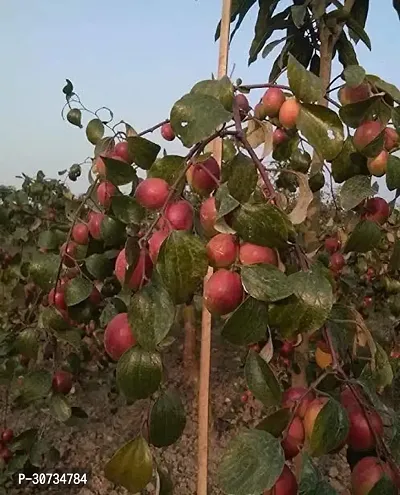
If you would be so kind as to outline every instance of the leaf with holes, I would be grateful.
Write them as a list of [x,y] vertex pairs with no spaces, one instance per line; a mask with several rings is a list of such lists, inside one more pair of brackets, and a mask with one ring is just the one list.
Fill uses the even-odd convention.
[[266,406],[277,405],[281,400],[282,394],[282,390],[278,381],[275,375],[268,364],[254,351],[250,350],[246,360],[245,369],[245,377],[247,386],[254,396]]
[[145,170],[149,170],[152,165],[157,157],[161,147],[155,143],[144,138],[139,136],[132,136],[127,138],[128,148],[128,152],[131,160],[139,167]]
[[256,265],[241,266],[241,274],[243,285],[247,293],[254,298],[261,301],[270,302],[278,301],[286,298],[293,294],[293,290],[286,275],[273,265],[265,264],[256,264]]
[[293,55],[289,54],[288,63],[288,78],[290,87],[296,97],[300,100],[307,103],[312,103],[320,100],[324,93],[322,80],[317,76],[305,68]]
[[182,434],[186,424],[185,410],[179,395],[176,391],[168,390],[161,394],[154,404],[151,410],[149,424],[149,436],[151,444],[157,447],[166,447],[176,442]]

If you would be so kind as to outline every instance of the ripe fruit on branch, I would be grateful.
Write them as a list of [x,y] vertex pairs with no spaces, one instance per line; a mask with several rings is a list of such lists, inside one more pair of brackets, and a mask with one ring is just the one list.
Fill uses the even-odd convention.
[[373,158],[369,158],[367,164],[369,172],[373,175],[377,177],[381,177],[386,173],[389,154],[387,150],[382,150],[377,156]]
[[93,287],[91,294],[90,294],[88,299],[92,304],[96,306],[101,302],[102,298],[101,294],[97,288],[95,287]]
[[211,314],[220,315],[224,315],[230,313],[236,309],[242,301],[243,297],[243,289],[241,279],[239,274],[224,269],[220,269],[214,273],[206,283],[204,289],[204,301],[207,308]]
[[332,271],[336,273],[340,273],[346,263],[344,256],[339,252],[335,252],[337,253],[332,254],[329,261],[329,266]]
[[130,156],[128,148],[128,142],[126,141],[121,141],[116,144],[114,148],[113,157],[114,159],[119,158],[129,164],[130,164],[134,161],[130,158]]
[[395,485],[396,481],[395,476],[389,465],[375,457],[365,457],[357,463],[352,472],[351,476],[352,494],[355,495],[367,495],[371,492],[373,488],[385,475],[390,478]]
[[136,339],[134,336],[128,321],[128,317],[127,313],[119,313],[107,325],[104,335],[104,345],[106,353],[115,361],[118,361],[119,359],[125,352],[136,344]]
[[169,192],[169,187],[168,183],[164,180],[159,178],[149,178],[142,181],[138,186],[135,192],[135,197],[139,204],[146,208],[151,209],[158,209],[162,207],[167,199]]
[[163,138],[167,141],[173,141],[175,138],[175,134],[170,123],[168,122],[169,123],[164,123],[161,127],[161,134]]
[[295,416],[289,427],[285,436],[281,443],[283,449],[285,454],[285,459],[290,460],[298,455],[304,443],[305,435],[304,427],[302,421],[299,417]]
[[91,235],[94,239],[99,240],[101,239],[101,225],[103,220],[105,216],[103,213],[93,212],[93,211],[89,213],[88,222],[88,228]]
[[160,230],[153,233],[148,242],[149,250],[149,254],[151,259],[154,265],[157,261],[158,255],[162,244],[168,236],[169,232],[165,230]]
[[73,382],[73,378],[71,373],[61,370],[59,370],[54,373],[52,381],[52,389],[56,392],[65,395],[69,393],[72,387]]
[[333,359],[329,349],[329,346],[324,341],[320,341],[317,343],[317,347],[315,353],[315,360],[318,366],[322,369],[324,369],[332,365]]
[[333,254],[341,248],[341,242],[338,237],[332,237],[334,236],[326,238],[324,243],[325,249],[328,253]]
[[278,266],[278,258],[275,250],[270,248],[246,242],[241,245],[239,249],[239,258],[240,262],[244,265],[249,265],[261,263],[270,264]]
[[342,105],[346,105],[364,100],[369,98],[370,94],[370,89],[368,84],[364,83],[356,87],[351,87],[346,85],[339,90],[338,94],[338,98],[341,104]]
[[112,198],[116,193],[117,189],[111,182],[107,181],[102,181],[99,185],[96,192],[97,196],[98,203],[103,206],[107,208],[110,206]]
[[170,227],[175,230],[191,230],[193,226],[193,207],[188,201],[184,200],[179,200],[179,201],[169,204],[166,209],[164,215],[168,222]]
[[13,455],[13,454],[9,448],[5,446],[1,446],[0,449],[0,458],[6,463],[7,463],[12,459]]
[[305,388],[301,387],[291,387],[284,392],[282,398],[282,407],[285,408],[293,409],[296,405],[299,400],[301,400],[300,404],[296,411],[296,417],[304,418],[308,408],[315,398],[315,394],[311,391],[309,391]]
[[1,438],[3,442],[7,444],[13,440],[14,436],[13,430],[9,428],[6,428],[2,433]]
[[359,151],[361,151],[375,139],[380,134],[382,130],[382,126],[380,122],[376,121],[365,121],[357,128],[353,137],[353,141],[355,148]]
[[236,239],[233,235],[220,233],[218,234],[209,241],[206,248],[208,257],[211,265],[216,268],[226,268],[233,264],[236,260],[237,255],[238,251],[238,247]]
[[385,149],[389,152],[398,147],[399,145],[399,141],[400,137],[398,133],[395,129],[388,127],[386,127],[384,131],[384,145]]
[[204,233],[207,237],[211,237],[219,233],[214,227],[215,226],[217,213],[215,199],[214,197],[210,197],[205,200],[201,205],[199,215],[200,223],[203,229]]
[[[126,285],[130,288],[136,290],[142,285],[144,281],[143,277],[148,278],[151,276],[153,265],[149,255],[146,251],[142,250],[139,255],[139,258],[135,267]],[[115,265],[115,274],[121,285],[124,285],[126,272],[128,265],[126,257],[125,248],[119,254],[116,260]]]
[[75,224],[72,230],[72,238],[77,244],[84,245],[88,244],[89,240],[89,230],[88,226],[83,223],[78,223],[76,224]]
[[289,139],[289,137],[284,130],[279,128],[275,129],[272,135],[272,146],[275,148]]
[[374,197],[367,200],[365,207],[365,212],[364,217],[368,220],[374,221],[375,222],[381,224],[385,223],[389,217],[390,211],[389,204],[382,198],[378,197]]
[[[382,437],[384,432],[383,423],[379,414],[375,411],[368,411],[366,414],[360,407],[356,407],[347,411],[348,413],[350,423],[350,427],[348,439],[348,443],[351,448],[356,451],[367,451],[372,449],[376,444],[375,436],[373,432],[379,437]],[[371,424],[372,429],[370,428],[369,423]],[[366,420],[368,416],[369,422]]]
[[363,307],[366,308],[370,308],[372,306],[373,302],[373,298],[369,296],[365,296],[363,300]]
[[207,196],[218,187],[218,182],[220,178],[220,169],[216,160],[212,156],[203,162],[194,164],[190,166],[186,174],[187,181],[194,191],[201,195]]
[[282,106],[286,99],[286,98],[282,90],[278,88],[269,88],[264,94],[262,98],[262,102],[265,109],[266,115],[270,117],[277,117]]
[[240,110],[246,113],[248,113],[250,109],[250,105],[248,100],[246,96],[244,94],[240,93],[239,92],[236,96],[235,94],[235,99],[236,103]]
[[74,241],[70,241],[67,243],[65,243],[61,246],[60,253],[63,260],[64,265],[68,266],[70,267],[75,265],[75,258],[77,250],[77,245]]
[[280,355],[284,357],[289,357],[292,353],[294,349],[294,343],[291,341],[285,340],[282,345],[281,349],[280,350]]
[[296,479],[289,467],[285,465],[281,474],[274,486],[270,490],[264,491],[264,495],[297,495],[298,491],[298,487]]
[[53,287],[50,291],[48,296],[48,300],[49,304],[53,306],[53,305],[58,309],[62,310],[66,310],[67,306],[65,300],[64,290],[62,286],[60,285],[56,291]]
[[295,127],[300,111],[300,105],[295,98],[287,99],[282,105],[279,112],[279,122],[284,128],[291,129]]
[[309,440],[311,438],[317,417],[325,405],[329,400],[326,396],[322,398],[317,398],[313,400],[307,409],[306,413],[304,417],[304,427],[306,436]]

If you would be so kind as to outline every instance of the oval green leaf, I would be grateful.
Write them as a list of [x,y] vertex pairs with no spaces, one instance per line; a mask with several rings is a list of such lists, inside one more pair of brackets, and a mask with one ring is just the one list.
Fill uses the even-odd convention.
[[368,176],[360,175],[356,175],[347,180],[341,188],[340,193],[340,203],[343,209],[348,211],[354,208],[364,200],[368,197],[373,196],[376,192],[372,189],[371,182],[371,178]]
[[251,349],[246,359],[245,370],[245,377],[248,388],[254,395],[259,400],[266,406],[277,405],[281,401],[282,393],[281,387],[275,375],[270,367],[262,357]]
[[149,170],[156,158],[161,148],[160,146],[155,143],[144,138],[139,136],[131,136],[127,138],[128,148],[129,155],[132,161],[139,167],[145,170]]
[[66,399],[63,395],[53,395],[50,400],[49,410],[53,417],[54,417],[61,422],[67,421],[71,416],[71,407],[68,403]]
[[104,132],[104,125],[101,120],[96,118],[97,119],[92,119],[87,125],[86,130],[86,134],[87,138],[91,144],[95,145],[103,138]]
[[176,442],[182,434],[186,424],[186,420],[185,411],[182,402],[178,393],[174,391],[165,391],[157,400],[152,407],[150,415],[149,427],[150,443],[157,447],[166,447]]
[[[324,90],[322,80],[317,76],[305,68],[293,55],[289,53],[287,68],[288,74],[289,85],[295,96],[300,100],[307,103],[312,103],[321,100],[324,93]],[[305,6],[299,6],[302,8]]]
[[73,306],[78,304],[86,300],[90,295],[93,289],[93,285],[88,279],[81,277],[75,277],[68,282],[65,287],[65,301],[68,306]]
[[139,225],[143,219],[145,214],[145,211],[142,206],[139,205],[133,197],[124,195],[113,196],[112,203],[112,210],[116,218],[120,221],[126,224],[130,224]]
[[122,161],[107,157],[102,156],[102,160],[104,161],[106,170],[106,178],[115,185],[118,186],[128,184],[132,182],[137,177],[135,171],[132,166]]
[[350,236],[347,241],[344,249],[345,253],[352,251],[362,253],[367,252],[375,248],[379,244],[381,237],[382,233],[379,227],[375,222],[367,220],[363,220],[358,223],[352,232]]
[[257,184],[258,176],[257,170],[252,160],[248,157],[241,153],[238,153],[231,162],[230,168],[230,172],[228,180],[228,189],[231,196],[241,203],[246,202],[254,191]]
[[266,264],[258,264],[256,265],[241,266],[241,272],[242,282],[246,292],[255,299],[267,302],[275,302],[286,298],[293,294],[293,288],[289,285],[288,277],[275,266]]

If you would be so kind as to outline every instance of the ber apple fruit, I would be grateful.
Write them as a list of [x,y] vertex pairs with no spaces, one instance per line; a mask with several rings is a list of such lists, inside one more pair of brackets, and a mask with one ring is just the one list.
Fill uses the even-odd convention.
[[264,491],[263,495],[297,495],[298,491],[298,485],[296,479],[294,475],[287,465],[285,464],[282,472],[275,484],[270,490]]
[[381,224],[385,223],[388,219],[390,214],[390,209],[389,205],[385,199],[379,197],[375,197],[367,200],[365,204],[365,209],[364,218],[375,222]]
[[238,245],[235,236],[230,234],[226,234],[220,233],[213,237],[208,243],[206,247],[207,255],[211,265],[216,268],[226,268],[232,265],[236,260],[238,252]]
[[278,258],[275,250],[270,248],[246,242],[240,246],[239,251],[239,259],[241,264],[245,265],[260,264],[258,263],[270,264],[278,266]]
[[382,437],[384,433],[384,429],[382,420],[379,414],[375,411],[369,411],[365,413],[360,407],[356,407],[348,409],[348,413],[350,425],[348,440],[348,445],[355,451],[368,451],[375,447],[376,443],[374,431],[377,437]]
[[244,295],[241,278],[239,274],[225,269],[220,269],[213,274],[205,284],[204,291],[204,301],[205,305],[211,314],[218,315],[223,315],[228,314],[235,310],[241,303]]
[[284,130],[280,128],[276,128],[273,133],[272,141],[273,143],[273,147],[274,149],[281,144],[288,140],[289,138],[288,134]]
[[164,215],[166,220],[170,227],[175,230],[182,230],[187,231],[192,229],[193,225],[193,207],[188,201],[184,200],[179,200],[175,202],[168,204]]
[[281,443],[283,449],[285,454],[285,459],[288,460],[292,459],[298,455],[304,443],[305,438],[305,434],[304,427],[302,420],[296,415],[287,430],[286,434]]
[[158,230],[153,233],[148,242],[149,250],[149,255],[154,265],[157,262],[158,256],[161,246],[169,234],[169,232],[165,230]]
[[137,187],[135,193],[135,197],[139,204],[144,207],[150,209],[158,209],[162,207],[167,199],[169,194],[169,187],[168,183],[164,180],[159,178],[147,178],[140,183]]
[[[139,258],[130,278],[127,282],[127,286],[131,289],[137,290],[144,282],[144,277],[149,278],[151,275],[153,267],[153,264],[149,255],[145,250],[142,250],[139,255]],[[122,249],[118,255],[115,264],[115,274],[121,285],[124,285],[126,273],[128,266],[125,249]]]
[[164,123],[161,127],[161,136],[167,141],[173,141],[175,138],[176,137],[172,127],[170,123],[168,122],[166,123]]
[[73,378],[71,373],[61,370],[59,370],[54,373],[52,381],[52,389],[56,392],[65,395],[69,393],[72,388],[73,382]]
[[129,324],[127,313],[120,313],[111,319],[106,328],[104,335],[104,345],[106,353],[115,361],[118,361],[125,352],[136,344],[136,339]]
[[250,105],[248,100],[246,96],[244,94],[240,93],[239,92],[236,96],[235,94],[235,99],[236,103],[240,110],[246,113],[248,113],[250,109]]
[[389,152],[398,147],[399,145],[399,140],[400,136],[396,130],[390,127],[386,127],[384,130],[384,145],[385,149]]
[[58,309],[62,310],[66,310],[67,306],[65,300],[65,296],[63,287],[59,286],[56,291],[53,287],[50,291],[48,297],[48,301],[49,305],[54,306]]
[[73,241],[69,241],[67,244],[67,242],[62,245],[60,251],[61,256],[63,260],[64,265],[70,267],[75,265],[75,259],[77,252],[77,244]]
[[345,259],[342,253],[338,252],[336,252],[331,255],[329,262],[329,266],[332,271],[339,274],[344,267],[346,263]]
[[212,156],[205,161],[194,164],[190,166],[186,174],[187,181],[194,191],[203,196],[207,196],[218,187],[218,182],[220,178],[220,168],[217,161]]
[[269,88],[264,94],[262,98],[263,107],[265,108],[266,115],[269,117],[277,117],[281,108],[283,104],[286,100],[285,94],[283,92],[280,88]]
[[93,211],[89,213],[88,222],[88,228],[91,235],[94,239],[99,240],[101,239],[101,225],[103,220],[105,216],[103,213],[93,212]]
[[341,247],[341,242],[337,236],[333,237],[334,236],[326,238],[324,244],[325,249],[328,253],[333,254],[338,251]]
[[285,408],[292,409],[296,406],[297,402],[301,400],[300,404],[296,411],[296,416],[302,419],[305,417],[308,408],[315,398],[315,394],[311,391],[309,391],[305,388],[301,387],[292,387],[283,392],[282,398],[282,407]]
[[376,121],[365,121],[357,128],[355,132],[353,137],[353,141],[355,148],[359,151],[361,151],[373,141],[378,137],[382,130],[382,126],[380,122]]
[[381,177],[386,174],[387,167],[387,163],[389,158],[389,154],[387,150],[382,150],[376,157],[368,159],[367,164],[368,169],[371,174],[377,177]]
[[11,428],[7,428],[2,432],[1,436],[1,440],[6,444],[11,442],[12,441],[14,437],[14,433],[12,429]]
[[374,487],[385,475],[395,484],[396,484],[395,476],[392,470],[388,464],[379,460],[377,457],[364,457],[356,464],[351,474],[352,495],[368,495]]
[[293,99],[288,99],[284,102],[280,108],[279,115],[279,121],[282,126],[287,129],[291,129],[295,127],[301,108],[299,103],[296,99],[292,98]]
[[310,439],[312,435],[317,417],[323,408],[329,400],[327,397],[319,397],[314,399],[308,407],[303,421],[304,423],[305,434],[308,439]]
[[96,192],[98,203],[106,208],[108,208],[111,204],[112,197],[116,194],[117,189],[111,182],[107,181],[104,181],[99,184]]
[[364,100],[369,98],[370,94],[370,88],[367,83],[363,83],[356,87],[351,87],[346,85],[341,88],[338,93],[338,98],[341,105],[346,105]]
[[201,204],[199,214],[200,223],[203,229],[204,233],[207,237],[211,237],[219,233],[214,227],[216,222],[217,212],[215,198],[213,197],[208,198]]
[[83,223],[76,223],[73,228],[72,231],[72,238],[77,244],[84,245],[88,244],[89,240],[89,229],[87,225]]
[[126,141],[123,141],[119,142],[115,145],[113,153],[113,157],[114,159],[118,157],[119,158],[125,162],[129,163],[127,164],[131,164],[134,162],[133,161],[130,156],[129,151],[128,142]]
[[265,119],[267,116],[266,110],[262,102],[260,102],[256,104],[254,108],[254,117],[259,120],[265,120]]

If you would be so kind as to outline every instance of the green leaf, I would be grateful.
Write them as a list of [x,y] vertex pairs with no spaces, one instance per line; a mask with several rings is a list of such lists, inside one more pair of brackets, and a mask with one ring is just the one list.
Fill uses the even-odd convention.
[[350,30],[354,32],[358,38],[362,40],[369,50],[371,50],[371,42],[369,37],[362,26],[356,20],[351,17],[349,17],[346,22],[346,23]]
[[17,336],[14,343],[15,349],[20,355],[26,356],[32,359],[36,359],[37,355],[39,349],[40,337],[36,329],[32,328],[28,328],[21,331]]
[[257,424],[256,428],[267,432],[277,438],[280,437],[289,424],[291,419],[292,414],[289,408],[283,408],[278,410],[264,418],[261,422]]
[[214,80],[206,80],[200,81],[194,85],[190,92],[192,94],[201,94],[211,96],[217,99],[224,107],[227,111],[231,112],[234,96],[234,89],[229,77],[225,76],[223,78]]
[[90,295],[93,289],[93,285],[88,279],[81,277],[75,277],[68,282],[65,287],[65,301],[68,306],[73,306],[78,304],[86,300]]
[[62,92],[68,97],[69,95],[69,97],[73,95],[73,86],[72,82],[68,79],[66,79],[66,83],[68,83],[63,87]]
[[97,119],[92,119],[87,125],[86,130],[86,134],[87,138],[91,144],[95,145],[103,138],[104,132],[104,125],[101,120],[96,118]]
[[20,391],[20,400],[25,404],[41,399],[47,396],[50,391],[52,383],[52,376],[48,371],[42,370],[40,371],[34,371],[29,373],[23,377],[23,382]]
[[82,409],[78,407],[71,407],[71,417],[64,423],[68,426],[78,426],[80,425],[88,419],[88,416],[86,412]]
[[340,35],[337,43],[338,57],[340,62],[343,66],[345,68],[350,65],[358,65],[357,55],[354,48],[352,44],[349,40],[345,32],[343,30]]
[[40,248],[44,248],[48,250],[54,250],[58,248],[60,244],[60,239],[56,232],[52,230],[48,230],[40,233],[39,236],[38,241],[38,245]]
[[380,241],[381,237],[381,231],[379,227],[374,221],[364,220],[359,222],[356,226],[348,239],[344,249],[345,253],[352,251],[362,253],[367,252],[377,247]]
[[340,403],[332,399],[330,399],[323,407],[317,416],[309,443],[309,451],[312,456],[320,456],[326,454],[335,449],[346,439],[349,431],[349,421],[346,410],[342,407]]
[[246,203],[233,212],[232,227],[244,241],[258,244],[264,246],[274,248],[281,248],[286,246],[287,242],[293,233],[293,228],[286,214],[282,212],[276,207],[272,205],[263,203],[257,204]]
[[[375,365],[375,369],[373,370],[371,369],[372,380],[375,385],[376,389],[383,389],[392,384],[394,376],[392,367],[387,354],[380,344],[376,342]],[[371,368],[370,364],[368,367]]]
[[323,106],[306,103],[302,104],[299,116],[297,120],[297,127],[321,157],[327,160],[332,160],[341,152],[344,142],[344,136],[343,125],[336,113],[330,109]]
[[153,471],[153,463],[152,454],[146,441],[141,435],[132,440],[119,449],[108,462],[104,469],[105,475],[108,480],[127,489],[131,493],[137,493],[144,489],[151,480]]
[[39,324],[41,328],[54,330],[57,332],[61,332],[66,330],[69,328],[69,324],[61,314],[55,307],[45,307],[42,311],[39,317]]
[[105,216],[102,221],[100,230],[101,232],[101,236],[106,246],[120,246],[124,240],[126,236],[126,226],[121,222],[109,216]]
[[60,257],[55,254],[45,254],[35,253],[29,267],[29,272],[32,279],[41,289],[48,291],[55,285],[56,280],[59,266],[60,262]]
[[67,121],[73,125],[77,126],[77,127],[81,128],[83,127],[81,123],[82,115],[81,110],[76,108],[71,108],[67,114]]
[[391,271],[400,270],[400,241],[398,238],[395,242],[389,264],[389,268]]
[[400,188],[400,158],[390,153],[387,163],[386,178],[386,185],[390,191]]
[[275,375],[265,360],[260,357],[259,354],[252,350],[250,350],[246,360],[245,369],[245,377],[247,386],[257,399],[267,406],[276,405],[280,403],[282,396],[282,390],[278,381]]
[[293,294],[293,289],[290,284],[287,276],[276,267],[268,264],[259,264],[255,265],[242,266],[241,271],[242,283],[247,293],[254,298],[261,301],[270,302],[274,302],[288,297]]
[[365,78],[366,74],[364,68],[358,65],[351,65],[346,67],[343,73],[344,78],[348,86],[354,88],[360,86],[363,82]]
[[142,347],[147,350],[154,350],[159,343],[166,337],[174,322],[175,318],[175,306],[170,297],[166,289],[162,286],[151,283],[143,288],[134,295],[129,306],[128,315],[130,325],[137,340]]
[[223,491],[232,495],[240,495],[259,494],[266,490],[270,490],[281,474],[284,466],[284,456],[283,451],[280,445],[280,441],[265,431],[257,430],[245,430],[230,442],[223,456],[218,472],[219,483]]
[[[73,330],[68,330],[58,334],[57,337],[60,340],[66,342],[76,349],[74,350],[80,351],[81,347],[81,343],[82,337],[80,331],[77,329],[71,329]],[[75,308],[79,307],[79,305],[72,308],[76,309]],[[71,316],[72,318],[72,313]]]
[[275,48],[282,42],[287,40],[287,37],[285,37],[280,39],[272,41],[265,46],[262,52],[262,58],[266,58],[273,50]]
[[397,487],[393,484],[392,480],[385,474],[373,487],[369,492],[368,495],[397,495],[398,491]]
[[324,94],[324,90],[322,80],[314,74],[306,69],[292,54],[289,54],[288,63],[288,76],[290,88],[298,99],[307,103],[312,103],[320,100]]
[[390,96],[396,103],[400,104],[400,92],[398,88],[394,85],[390,83],[388,83],[377,76],[368,74],[370,75],[366,75],[368,81],[379,90],[384,92]]
[[94,149],[94,156],[97,157],[101,155],[106,156],[113,151],[114,146],[115,142],[114,137],[106,136],[108,137],[104,137],[97,142]]
[[144,208],[136,202],[136,201],[133,197],[124,195],[119,195],[112,198],[112,210],[117,220],[126,224],[130,224],[139,225],[143,219],[145,214]]
[[377,95],[361,101],[343,106],[339,109],[339,115],[342,120],[344,124],[348,125],[349,127],[356,128],[364,121],[366,117],[374,108],[377,102],[383,98],[381,96]]
[[102,156],[102,160],[104,161],[106,170],[106,176],[107,180],[111,182],[116,186],[124,185],[132,182],[136,177],[136,173],[132,166],[120,160],[113,159],[108,157]]
[[215,197],[216,202],[217,216],[217,220],[221,219],[234,210],[241,204],[229,194],[228,185],[226,182],[217,189]]
[[[248,12],[251,8],[256,2],[256,0],[233,0],[231,8],[231,15],[230,22],[233,23],[237,19],[235,27],[231,35],[231,40],[239,28],[245,17]],[[218,24],[215,35],[215,42],[220,38],[221,20]]]
[[178,393],[170,390],[164,392],[156,401],[151,409],[149,425],[149,436],[151,444],[157,447],[166,447],[176,442],[182,434],[186,424],[186,420],[185,411],[182,402]]
[[49,410],[53,417],[54,417],[61,422],[67,421],[71,416],[71,407],[68,403],[66,399],[63,395],[53,395],[50,400]]
[[267,323],[267,305],[263,302],[248,296],[226,321],[222,329],[221,333],[224,338],[231,343],[237,345],[247,345],[258,342],[266,337]]
[[146,351],[138,346],[134,346],[126,351],[122,356],[118,362],[116,374],[116,378],[118,386],[122,393],[129,399],[143,399],[148,397],[154,393],[158,388],[160,384],[162,376],[162,362],[159,353],[151,351]]
[[367,166],[367,161],[366,157],[357,152],[354,146],[352,137],[350,135],[345,141],[342,149],[338,156],[332,161],[332,175],[336,183],[341,183],[356,175],[370,175]]
[[337,493],[326,480],[324,480],[321,474],[314,465],[309,455],[304,451],[302,458],[302,469],[300,478],[299,489],[299,495],[337,495]]
[[392,114],[391,116],[393,124],[398,132],[400,132],[400,106],[398,106],[392,109]]
[[163,282],[174,302],[178,304],[186,302],[195,291],[207,273],[208,263],[205,247],[200,239],[188,233],[181,231],[173,231],[162,245],[159,254],[157,264],[157,268]]
[[103,280],[107,277],[112,275],[114,267],[112,261],[107,258],[104,254],[95,254],[97,253],[91,255],[85,259],[85,265],[87,270],[94,279]]
[[160,482],[160,486],[159,495],[173,495],[173,484],[169,474],[166,470],[159,467],[158,466],[157,470]]
[[13,439],[13,440],[9,447],[12,452],[29,451],[38,438],[38,431],[35,427],[24,431]]
[[[178,179],[185,167],[185,158],[181,156],[175,155],[167,155],[167,156],[157,159],[151,167],[148,173],[148,178],[152,177],[164,179],[168,184],[172,186]],[[185,181],[185,177],[183,177],[179,188],[184,186]]]
[[241,203],[246,202],[254,191],[257,184],[258,176],[257,170],[252,160],[242,153],[238,153],[232,160],[228,182],[228,189],[231,196]]
[[393,6],[397,13],[399,17],[399,21],[400,19],[400,0],[393,0]]
[[332,287],[328,280],[320,270],[315,267],[306,272],[299,272],[289,275],[288,280],[295,294],[287,299],[280,302],[271,307],[269,312],[270,324],[278,329],[282,336],[286,337],[290,337],[302,332],[313,332],[319,329],[325,322],[332,308],[333,300]]
[[131,136],[127,138],[128,148],[128,152],[130,157],[134,162],[137,166],[145,170],[149,170],[152,165],[156,159],[161,147],[155,143],[144,138],[139,136]]
[[171,111],[170,118],[171,124],[175,133],[181,140],[184,146],[190,147],[210,136],[222,124],[227,122],[232,119],[232,113],[227,111],[217,99],[211,96],[202,94],[187,94],[178,100],[174,105]]
[[295,5],[291,7],[291,16],[294,24],[299,30],[303,25],[305,20],[305,16],[307,12],[307,5]]
[[369,196],[373,196],[375,193],[371,186],[371,178],[368,176],[360,175],[356,175],[349,179],[345,182],[340,191],[340,202],[343,209],[348,211],[354,208]]

